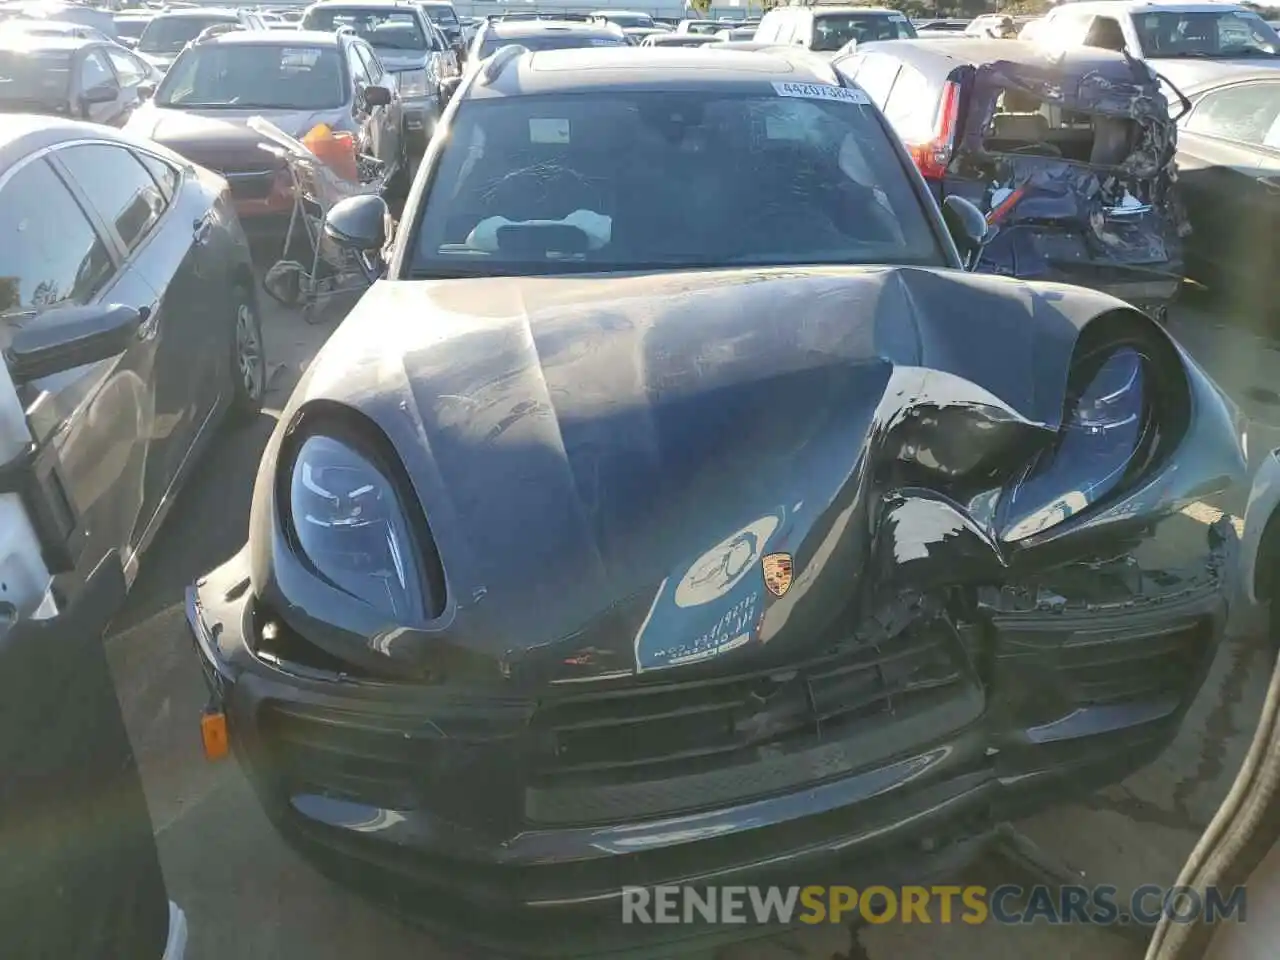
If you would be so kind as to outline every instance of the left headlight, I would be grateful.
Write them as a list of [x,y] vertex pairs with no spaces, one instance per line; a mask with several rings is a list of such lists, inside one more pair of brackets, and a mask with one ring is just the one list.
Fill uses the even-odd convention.
[[1148,421],[1143,356],[1131,347],[1120,347],[1087,372],[1084,389],[1070,398],[1057,444],[1037,458],[1010,489],[1000,509],[1001,540],[1018,541],[1051,528],[1090,507],[1116,488],[1139,453]]
[[427,93],[427,78],[425,69],[402,71],[398,75],[398,83],[401,96],[407,98],[425,97]]
[[423,574],[408,517],[394,484],[368,457],[333,437],[317,434],[306,439],[299,448],[293,464],[290,482],[290,524],[299,550],[317,574],[337,588],[381,611],[400,624],[424,619]]

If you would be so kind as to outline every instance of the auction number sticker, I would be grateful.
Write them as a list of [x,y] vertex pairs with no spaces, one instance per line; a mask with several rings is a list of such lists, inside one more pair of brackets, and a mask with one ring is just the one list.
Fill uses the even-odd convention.
[[828,84],[822,84],[774,81],[773,86],[777,96],[797,98],[847,102],[865,105],[870,103],[869,97],[862,90]]

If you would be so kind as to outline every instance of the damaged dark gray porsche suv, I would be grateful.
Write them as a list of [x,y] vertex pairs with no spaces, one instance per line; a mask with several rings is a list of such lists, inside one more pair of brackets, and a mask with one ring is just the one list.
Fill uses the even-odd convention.
[[[902,145],[864,93],[807,53],[643,49],[532,52],[507,47],[465,78],[420,169],[379,279],[304,374],[261,460],[246,548],[187,591],[187,616],[213,701],[264,808],[283,836],[324,870],[496,955],[599,956],[633,948],[653,957],[654,939],[741,937],[744,927],[620,924],[622,887],[655,884],[913,883],[978,855],[1006,820],[1116,780],[1156,757],[1177,731],[1220,640],[1237,543],[1230,524],[1206,526],[1179,511],[1237,480],[1244,469],[1234,415],[1216,387],[1155,321],[1098,291],[965,272],[984,236],[983,215],[961,199],[938,208]],[[374,197],[339,203],[325,224],[329,237],[359,252],[383,249],[386,208]]]

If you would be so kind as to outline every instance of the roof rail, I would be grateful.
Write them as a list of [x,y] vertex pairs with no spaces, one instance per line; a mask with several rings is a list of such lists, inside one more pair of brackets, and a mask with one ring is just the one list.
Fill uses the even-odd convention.
[[489,57],[482,69],[481,82],[488,84],[494,82],[500,77],[502,72],[509,63],[523,54],[529,52],[527,48],[515,43],[502,46]]
[[226,22],[212,25],[204,29],[196,38],[194,42],[198,44],[228,33],[242,31],[246,29],[243,24],[236,22]]

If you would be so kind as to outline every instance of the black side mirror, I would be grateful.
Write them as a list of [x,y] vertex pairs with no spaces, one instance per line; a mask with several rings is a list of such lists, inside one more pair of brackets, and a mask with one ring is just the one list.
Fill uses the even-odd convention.
[[993,235],[988,225],[985,215],[971,202],[959,196],[947,196],[942,203],[942,213],[944,222],[963,259],[965,268],[970,271],[976,266],[983,248],[989,241]]
[[363,93],[363,99],[366,107],[371,108],[383,106],[387,106],[391,103],[392,97],[391,91],[385,87],[371,84],[365,87]]
[[86,105],[109,103],[117,99],[119,88],[113,83],[101,83],[82,92],[81,101]]
[[325,236],[343,248],[361,253],[380,250],[386,242],[387,205],[381,197],[373,195],[361,195],[344,199],[333,206],[324,220],[323,228]]
[[136,338],[143,316],[138,310],[123,304],[56,307],[42,312],[28,325],[15,333],[4,356],[15,383],[23,383],[110,358],[124,352]]
[[142,99],[149,99],[155,94],[156,88],[156,83],[149,81],[145,81],[138,84],[136,88],[138,96]]

